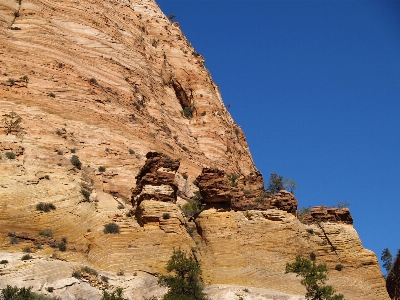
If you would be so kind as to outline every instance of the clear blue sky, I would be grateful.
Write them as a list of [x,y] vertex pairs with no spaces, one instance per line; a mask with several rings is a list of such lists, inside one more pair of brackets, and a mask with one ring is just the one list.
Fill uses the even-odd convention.
[[338,200],[349,202],[355,226],[365,247],[374,251],[380,257],[382,249],[388,247],[394,256],[400,246],[399,201],[400,167],[400,1],[338,1],[198,0],[155,0],[166,15],[174,14],[186,36],[199,53],[203,55],[214,80],[220,87],[225,104],[230,104],[229,112],[244,131],[257,167],[263,174],[267,184],[270,173],[275,172],[295,180],[298,186],[296,194],[300,207],[337,204]]

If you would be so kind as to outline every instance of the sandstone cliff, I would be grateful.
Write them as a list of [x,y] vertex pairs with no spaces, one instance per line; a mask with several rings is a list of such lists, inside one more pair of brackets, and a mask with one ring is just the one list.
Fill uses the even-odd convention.
[[[153,0],[74,1],[70,0],[5,0],[0,2],[0,113],[5,119],[12,110],[22,118],[21,128],[9,133],[3,122],[0,129],[0,215],[1,259],[9,260],[2,270],[2,284],[30,285],[44,293],[46,286],[54,286],[63,299],[74,299],[73,294],[90,294],[91,299],[99,299],[101,283],[88,277],[86,281],[76,281],[71,276],[71,270],[87,264],[110,278],[110,287],[121,286],[130,297],[161,295],[164,290],[156,287],[154,275],[163,272],[174,247],[179,247],[196,256],[202,266],[204,282],[212,288],[216,284],[270,289],[277,292],[282,299],[300,299],[304,290],[295,276],[284,274],[285,264],[299,254],[317,253],[319,261],[327,263],[331,271],[329,283],[350,299],[388,299],[376,257],[372,252],[365,250],[352,226],[328,222],[321,225],[304,225],[296,219],[297,200],[288,192],[273,196],[263,195],[263,180],[253,163],[243,132],[234,122],[224,106],[219,92],[204,64],[204,60],[183,36],[178,23],[169,22]],[[203,198],[203,210],[191,223],[179,209],[200,188]],[[121,234],[104,234],[104,224],[117,223]],[[37,210],[37,203],[51,203],[56,208],[47,212]],[[26,262],[20,260],[23,249],[32,251],[33,259]],[[58,247],[66,239],[66,251],[60,251]],[[333,269],[340,263],[345,267],[340,272]]]

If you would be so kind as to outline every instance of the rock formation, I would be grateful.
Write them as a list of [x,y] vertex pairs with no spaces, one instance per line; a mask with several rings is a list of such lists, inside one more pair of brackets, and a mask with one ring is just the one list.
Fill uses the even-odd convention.
[[[284,274],[285,264],[300,254],[316,253],[319,261],[328,264],[330,283],[348,299],[384,300],[388,298],[376,256],[371,251],[364,249],[350,221],[350,215],[342,210],[315,216],[328,222],[304,225],[296,218],[297,200],[287,191],[272,195],[265,192],[263,178],[254,165],[244,135],[225,108],[218,89],[205,66],[205,62],[183,35],[178,23],[169,21],[153,0],[134,0],[86,1],[0,0],[0,120],[14,112],[22,118],[19,126],[10,131],[7,121],[0,124],[0,260],[8,260],[1,269],[0,288],[7,284],[33,286],[35,291],[48,294],[46,287],[53,286],[55,295],[69,300],[86,294],[93,299],[100,299],[99,281],[88,278],[88,282],[71,277],[72,271],[87,265],[110,279],[109,288],[120,286],[131,299],[163,294],[166,290],[156,286],[155,274],[166,272],[165,266],[174,248],[180,248],[196,257],[203,271],[203,280],[216,299],[224,299],[214,288],[223,285],[228,299],[236,299],[242,290],[257,290],[258,295],[278,295],[283,299],[301,299],[305,289],[293,274]],[[199,190],[203,198],[204,209],[191,223],[179,208]],[[119,227],[119,234],[111,234],[104,230],[109,223]],[[31,251],[32,259],[22,262],[23,250]],[[42,211],[39,203],[53,205],[55,209]],[[345,266],[341,272],[334,269],[337,263]]]
[[303,223],[309,224],[319,222],[328,222],[326,221],[332,222],[348,224],[353,224],[353,219],[348,208],[328,208],[325,206],[316,206],[311,209],[309,213],[306,213],[303,217]]

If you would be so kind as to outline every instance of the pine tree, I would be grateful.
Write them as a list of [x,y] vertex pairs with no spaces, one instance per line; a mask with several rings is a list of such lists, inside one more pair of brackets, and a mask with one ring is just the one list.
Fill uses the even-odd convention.
[[311,260],[300,256],[296,256],[296,261],[292,263],[286,263],[286,273],[295,273],[299,276],[303,277],[301,284],[305,286],[307,291],[305,296],[307,300],[344,300],[344,296],[341,294],[335,294],[335,291],[332,286],[326,285],[324,284],[327,279],[327,266],[324,264],[316,264],[315,259],[315,254],[311,253],[310,256]]
[[192,258],[187,258],[185,252],[179,249],[174,251],[173,254],[167,264],[166,268],[169,273],[173,272],[175,275],[170,275],[160,276],[158,282],[162,286],[168,287],[169,291],[164,295],[163,300],[206,300],[205,294],[203,292],[203,287],[200,281],[199,277],[201,274],[201,270],[196,261]]
[[382,252],[381,257],[381,261],[383,262],[383,266],[386,270],[388,274],[389,273],[393,265],[393,258],[388,248],[385,248]]

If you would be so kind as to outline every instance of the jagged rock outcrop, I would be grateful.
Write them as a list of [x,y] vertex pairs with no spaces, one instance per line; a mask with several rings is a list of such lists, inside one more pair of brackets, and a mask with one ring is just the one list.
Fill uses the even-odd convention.
[[221,170],[214,169],[204,168],[201,174],[197,177],[196,182],[199,188],[202,197],[202,201],[206,203],[218,203],[225,202],[229,207],[232,197],[231,192],[231,188],[228,184],[225,172]]
[[327,222],[327,221],[339,223],[349,224],[353,224],[353,219],[348,208],[328,208],[325,206],[315,206],[307,213],[302,217],[304,223],[308,224],[320,222]]
[[144,166],[141,169],[136,177],[136,186],[132,191],[132,205],[139,205],[144,200],[153,200],[176,203],[178,186],[175,179],[175,175],[180,165],[179,160],[173,159],[163,154],[155,152],[150,152],[145,155],[147,159]]
[[399,300],[400,298],[400,250],[399,250],[396,257],[395,261],[386,279],[386,287],[390,297],[393,300]]
[[237,210],[249,210],[256,209],[263,210],[276,208],[296,215],[298,203],[294,195],[282,189],[279,193],[271,194],[264,190],[264,183],[262,175],[258,172],[252,173],[246,176],[240,176],[233,173],[227,174],[223,171],[215,169],[209,169],[205,168],[196,180],[198,186],[202,197],[202,201],[206,203],[218,203],[227,208]]

